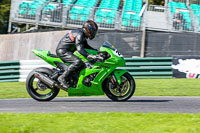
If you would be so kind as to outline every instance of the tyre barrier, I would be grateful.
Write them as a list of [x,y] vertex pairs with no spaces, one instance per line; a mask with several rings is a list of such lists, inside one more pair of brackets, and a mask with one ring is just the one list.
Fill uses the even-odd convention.
[[45,67],[54,68],[43,60],[21,60],[19,61],[12,61],[0,62],[0,82],[23,82],[25,81],[28,74],[34,69],[38,67]]
[[[126,62],[126,66],[124,67],[119,67],[116,69],[124,69],[129,71],[132,76],[137,79],[154,78],[172,78],[172,66],[171,68],[172,62],[172,57],[147,57],[145,58],[125,58]],[[49,65],[49,64],[42,60],[21,60],[19,61],[8,61],[0,62],[0,82],[23,82],[25,81],[28,74],[34,69],[38,67],[46,67],[53,68],[53,66]]]

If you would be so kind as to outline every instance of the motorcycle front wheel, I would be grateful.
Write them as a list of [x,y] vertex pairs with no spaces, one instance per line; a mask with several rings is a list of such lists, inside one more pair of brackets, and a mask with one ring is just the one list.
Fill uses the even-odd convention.
[[116,101],[125,101],[132,97],[133,93],[134,95],[135,89],[135,82],[133,78],[129,73],[125,73],[125,74],[121,76],[121,79],[122,83],[120,85],[120,90],[116,87],[117,86],[113,84],[110,78],[106,79],[103,84],[103,89],[105,93],[111,100]]
[[27,91],[32,98],[38,101],[49,101],[55,98],[58,94],[60,90],[60,89],[55,88],[51,88],[46,85],[36,78],[35,77],[34,75],[35,71],[45,74],[46,76],[50,76],[53,73],[51,69],[43,67],[39,67],[41,68],[37,68],[30,72],[26,80],[26,87]]

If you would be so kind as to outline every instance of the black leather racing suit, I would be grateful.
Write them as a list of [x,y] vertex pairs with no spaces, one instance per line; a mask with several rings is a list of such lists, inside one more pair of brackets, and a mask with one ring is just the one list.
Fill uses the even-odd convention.
[[83,63],[79,58],[74,55],[73,56],[73,52],[77,50],[79,53],[86,57],[89,55],[85,50],[84,48],[90,49],[94,49],[93,48],[89,46],[86,39],[87,39],[82,29],[75,29],[77,30],[73,30],[66,34],[60,41],[56,49],[56,54],[60,57],[62,61],[66,63],[67,62],[72,64],[68,67],[68,69],[62,74],[66,77],[74,71],[78,69]]

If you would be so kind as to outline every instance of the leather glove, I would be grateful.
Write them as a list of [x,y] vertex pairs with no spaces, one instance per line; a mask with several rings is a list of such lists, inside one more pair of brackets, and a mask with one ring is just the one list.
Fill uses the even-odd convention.
[[97,54],[96,59],[98,62],[103,62],[104,60],[104,58],[99,55],[98,56]]
[[90,59],[95,60],[99,62],[103,62],[104,61],[103,57],[102,57],[98,55],[97,56],[93,55],[89,55],[88,54],[87,59]]
[[95,55],[91,55],[91,54],[87,56],[87,59],[91,59],[96,60],[96,56]]

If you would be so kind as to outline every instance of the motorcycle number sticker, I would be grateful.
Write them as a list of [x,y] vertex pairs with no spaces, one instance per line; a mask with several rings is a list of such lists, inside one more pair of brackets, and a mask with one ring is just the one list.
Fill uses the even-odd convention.
[[116,49],[115,48],[114,54],[119,57],[123,57],[123,55]]

